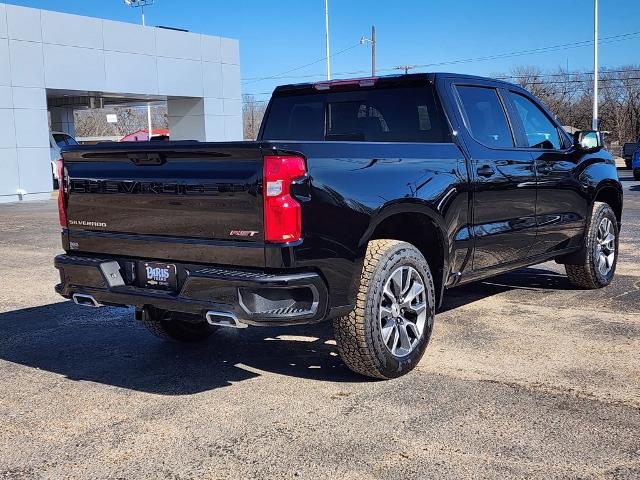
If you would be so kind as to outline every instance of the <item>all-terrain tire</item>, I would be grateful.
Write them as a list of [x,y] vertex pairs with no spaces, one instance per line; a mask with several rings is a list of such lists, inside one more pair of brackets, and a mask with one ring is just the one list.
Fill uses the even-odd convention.
[[142,324],[146,329],[159,338],[181,342],[191,343],[205,340],[217,329],[205,322],[196,322],[192,320],[186,319],[187,315],[175,312],[171,312],[155,309],[150,309],[147,314],[140,320]]
[[[383,239],[370,241],[367,248],[355,309],[348,315],[334,319],[333,324],[335,338],[342,360],[352,371],[366,376],[383,379],[389,379],[401,376],[413,369],[422,357],[431,336],[435,312],[435,289],[429,265],[419,250],[407,242]],[[398,357],[391,353],[383,339],[380,312],[384,286],[392,273],[401,266],[409,266],[417,272],[423,281],[426,303],[426,320],[423,332],[411,352],[404,356]]]
[[[618,225],[616,217],[613,211],[608,204],[601,202],[595,202],[593,208],[590,223],[587,230],[587,236],[585,242],[585,257],[582,263],[575,265],[566,264],[565,267],[568,278],[573,285],[583,289],[595,289],[602,288],[610,284],[614,276],[617,263],[619,246],[618,233]],[[605,275],[598,269],[598,230],[604,218],[606,218],[610,221],[615,235],[615,254],[613,263],[609,271]]]
[[633,172],[633,177],[635,181],[640,181],[640,169],[634,169]]

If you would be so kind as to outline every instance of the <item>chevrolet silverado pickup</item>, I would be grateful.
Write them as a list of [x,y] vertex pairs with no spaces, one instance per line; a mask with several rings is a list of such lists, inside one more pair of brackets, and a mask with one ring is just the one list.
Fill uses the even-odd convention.
[[537,98],[516,85],[492,79],[444,73],[391,76],[282,86],[274,90],[257,141],[210,143],[192,141],[146,142],[67,147],[60,165],[59,209],[64,253],[54,260],[61,276],[56,291],[79,304],[94,307],[110,305],[135,307],[135,317],[156,336],[179,341],[204,340],[217,328],[306,324],[331,319],[339,352],[346,365],[361,375],[389,379],[410,371],[422,357],[431,336],[435,314],[447,289],[514,269],[552,260],[565,265],[569,281],[578,288],[593,289],[609,285],[615,273],[622,206],[622,191],[613,158],[603,149],[599,132],[581,131],[570,137]]

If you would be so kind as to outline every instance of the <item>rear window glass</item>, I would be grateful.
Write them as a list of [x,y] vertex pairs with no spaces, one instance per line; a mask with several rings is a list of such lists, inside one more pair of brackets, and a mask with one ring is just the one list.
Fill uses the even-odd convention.
[[274,97],[267,116],[262,139],[267,140],[305,140],[393,142],[416,142],[433,143],[450,142],[449,130],[441,109],[436,102],[432,88],[427,86],[419,87],[364,90]]
[[78,144],[74,138],[66,134],[53,134],[53,137],[56,142],[57,146],[61,148],[68,145],[78,145]]
[[65,135],[59,134],[53,134],[53,137],[58,147],[63,147],[67,145],[65,139]]

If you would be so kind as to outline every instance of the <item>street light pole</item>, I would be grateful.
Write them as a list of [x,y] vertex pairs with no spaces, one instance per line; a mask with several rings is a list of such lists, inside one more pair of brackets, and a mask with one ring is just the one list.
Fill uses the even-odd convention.
[[326,66],[327,80],[331,80],[330,57],[330,50],[329,27],[329,19],[328,0],[325,0],[325,26],[326,60]]
[[[141,18],[142,26],[146,27],[144,8],[147,5],[152,5],[155,0],[124,0],[125,4],[131,7],[140,7],[141,11]],[[147,112],[148,134],[148,141],[150,141],[152,136],[152,124],[151,107],[150,103],[147,103]]]
[[594,87],[593,108],[592,129],[597,131],[599,126],[598,97],[598,93],[599,75],[598,71],[599,67],[598,62],[598,0],[594,0],[594,74]]
[[[150,141],[152,136],[152,122],[151,107],[150,103],[147,103],[147,112],[148,134],[148,141]],[[142,4],[141,7],[141,14],[142,26],[144,27],[146,26],[144,10],[144,4]]]

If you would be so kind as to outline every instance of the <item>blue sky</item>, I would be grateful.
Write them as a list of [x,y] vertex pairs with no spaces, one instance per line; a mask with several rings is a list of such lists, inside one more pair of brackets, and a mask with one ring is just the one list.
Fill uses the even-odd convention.
[[[521,1],[499,0],[330,0],[331,49],[334,53],[356,44],[362,35],[369,35],[372,23],[376,25],[378,42],[378,68],[387,69],[404,64],[429,64],[480,57],[590,40],[593,35],[593,0],[537,0]],[[177,27],[200,33],[228,36],[239,39],[244,93],[252,93],[264,99],[276,84],[318,80],[323,78],[325,65],[323,61],[288,74],[297,77],[257,81],[248,79],[275,75],[324,58],[324,0],[223,0],[156,0],[156,4],[146,9],[148,25],[161,25]],[[451,71],[485,75],[507,72],[517,65],[537,65],[546,70],[568,65],[571,71],[592,67],[592,46],[586,46],[488,60],[422,68],[423,71]],[[139,22],[139,12],[125,6],[121,0],[16,0],[9,3],[130,22]],[[600,38],[640,31],[640,0],[600,0]],[[612,67],[640,63],[640,34],[623,41],[613,41],[601,46],[601,65]],[[365,46],[358,46],[332,58],[332,70],[337,78],[343,72],[370,71],[370,49]]]

